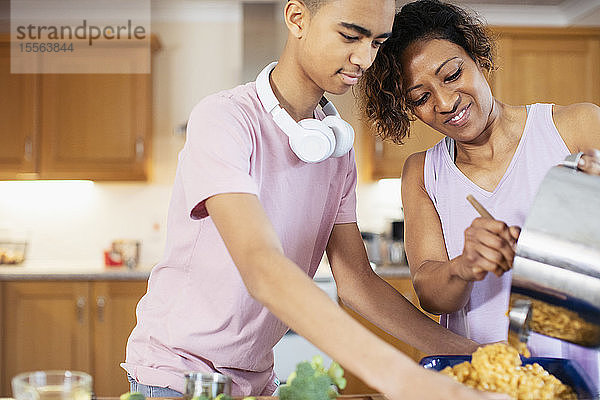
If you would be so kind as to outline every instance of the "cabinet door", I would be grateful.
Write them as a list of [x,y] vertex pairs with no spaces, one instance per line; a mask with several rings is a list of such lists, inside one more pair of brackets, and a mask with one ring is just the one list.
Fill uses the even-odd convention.
[[535,102],[555,103],[563,105],[581,102],[600,103],[600,29],[520,29],[494,28],[498,35],[498,60],[500,68],[496,75],[494,86],[494,94],[500,101],[510,104],[529,104]]
[[[403,342],[382,330],[371,323],[355,312],[342,305],[342,308],[363,325],[378,336],[414,360],[418,361],[426,355],[413,347]],[[408,278],[387,278],[386,281],[402,294],[412,303],[418,307],[419,306],[418,299],[414,290],[411,280]],[[375,393],[376,391],[350,372],[346,370],[345,375],[347,382],[347,386],[343,393],[346,394],[354,394]],[[434,320],[439,321],[438,317],[430,315]]]
[[136,316],[135,311],[137,303],[146,291],[147,281],[133,281],[121,282],[111,281],[109,282],[94,282],[92,294],[93,319],[94,377],[94,386],[95,392],[98,396],[113,397],[129,391],[129,386],[126,376],[126,372],[118,365],[125,360],[126,342],[136,322]]
[[151,81],[149,74],[46,74],[41,77],[41,122],[40,126],[42,146],[40,177],[54,179],[135,180],[146,180],[149,146],[147,134],[150,130]]
[[371,132],[367,133],[372,136],[372,153],[371,158],[373,166],[370,179],[395,178],[400,178],[404,163],[411,154],[425,150],[433,146],[443,138],[442,135],[419,120],[411,122],[410,136],[405,139],[403,144],[399,145],[389,141],[383,141]]
[[36,101],[36,76],[29,74],[11,74],[10,55],[10,43],[0,38],[0,149],[0,179],[13,179],[28,176],[36,171],[36,128],[35,123]]
[[91,373],[91,354],[89,344],[90,325],[88,311],[88,284],[79,282],[4,282],[2,303],[4,320],[2,328],[4,332],[2,368],[2,395],[7,395],[11,392],[10,381],[13,376],[23,371],[55,369],[71,369]]

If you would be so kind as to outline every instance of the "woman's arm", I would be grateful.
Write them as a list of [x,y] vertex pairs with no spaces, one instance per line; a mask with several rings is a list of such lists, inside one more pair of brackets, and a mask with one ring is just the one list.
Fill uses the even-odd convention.
[[474,342],[452,332],[441,326],[419,310],[395,289],[376,274],[370,266],[362,239],[357,224],[335,224],[327,248],[327,253],[338,290],[338,295],[345,304],[382,329],[399,339],[427,354],[469,354],[476,350],[478,345]]
[[465,241],[463,253],[452,260],[448,259],[440,218],[425,188],[423,174],[425,152],[411,155],[405,163],[402,178],[402,199],[405,222],[405,247],[415,290],[424,309],[434,313],[448,313],[457,311],[467,303],[472,287],[472,282],[483,279],[489,271],[499,276],[511,267],[514,256],[514,246],[519,229],[507,227],[503,222],[484,218],[477,218],[465,232]]

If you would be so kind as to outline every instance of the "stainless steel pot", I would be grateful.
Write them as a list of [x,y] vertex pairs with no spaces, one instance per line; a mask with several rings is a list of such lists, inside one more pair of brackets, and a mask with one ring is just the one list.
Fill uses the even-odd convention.
[[588,347],[600,348],[600,177],[588,175],[562,164],[551,169],[542,182],[519,238],[513,268],[509,317],[509,341],[513,344],[526,341],[531,331]]
[[185,374],[185,388],[183,396],[183,400],[190,400],[195,397],[201,396],[205,396],[212,399],[221,394],[231,395],[231,378],[222,374],[216,373],[208,373],[193,372]]

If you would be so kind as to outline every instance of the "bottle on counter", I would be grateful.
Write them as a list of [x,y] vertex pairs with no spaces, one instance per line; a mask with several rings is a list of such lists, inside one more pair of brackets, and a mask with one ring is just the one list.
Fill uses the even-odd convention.
[[389,234],[385,242],[385,248],[383,264],[386,265],[401,265],[406,264],[404,245],[404,221],[398,220],[391,221]]
[[382,239],[380,234],[371,232],[365,232],[361,232],[361,234],[366,250],[368,258],[373,269],[382,263],[382,254],[384,249],[382,245]]

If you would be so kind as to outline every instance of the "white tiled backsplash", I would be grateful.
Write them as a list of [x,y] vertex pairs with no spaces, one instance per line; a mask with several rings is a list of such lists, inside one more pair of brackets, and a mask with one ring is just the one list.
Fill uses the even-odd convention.
[[144,265],[156,262],[160,256],[164,245],[166,215],[171,189],[170,185],[142,184],[101,184],[88,181],[17,181],[0,183],[0,236],[14,235],[28,240],[27,263],[44,263],[91,264],[95,265],[103,263],[103,249],[108,248],[113,239],[134,239],[143,241],[140,259],[140,263]]

